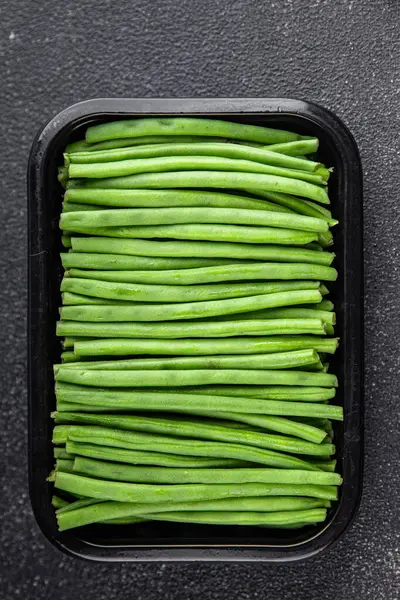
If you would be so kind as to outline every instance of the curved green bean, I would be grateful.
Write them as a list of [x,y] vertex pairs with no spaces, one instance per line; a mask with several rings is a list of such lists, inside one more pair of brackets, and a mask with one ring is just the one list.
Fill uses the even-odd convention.
[[[91,305],[128,306],[138,308],[149,308],[149,306],[139,303],[135,303],[131,301],[115,300],[104,298],[97,298],[85,295],[78,294],[67,292],[62,293],[62,301],[63,305]],[[320,281],[305,280],[295,281],[291,280],[285,281],[276,281],[265,283],[264,290],[267,294],[291,291],[299,291],[314,290],[319,291],[320,285]],[[169,320],[170,309],[177,310],[182,317],[186,314],[186,309],[190,309],[194,306],[188,306],[189,303],[177,303],[173,304],[162,304],[167,313],[162,316],[161,320]],[[197,302],[198,310],[194,314],[198,315],[202,311],[199,309],[205,309],[206,317],[211,309],[211,315],[214,314],[214,309],[231,309],[231,305],[210,304],[210,302],[221,302],[219,301],[206,301],[208,304]],[[152,302],[152,310],[149,314],[155,317],[160,306]],[[237,310],[241,309],[243,303],[241,301]],[[140,309],[138,315],[143,315]],[[243,306],[247,307],[246,301]],[[147,315],[145,310],[143,316]],[[143,317],[138,316],[137,320]],[[151,320],[157,320],[156,318]]]
[[[130,518],[135,522],[135,516],[139,514],[145,517],[147,513],[154,514],[173,514],[179,512],[183,519],[194,512],[180,512],[184,510],[191,511],[196,511],[196,514],[204,515],[203,511],[207,511],[208,515],[216,514],[221,515],[231,511],[240,511],[235,513],[245,515],[254,511],[258,519],[262,515],[272,516],[274,513],[279,515],[284,511],[288,511],[290,519],[297,518],[307,512],[310,519],[309,509],[324,507],[328,501],[311,498],[291,496],[267,496],[262,498],[253,497],[247,498],[234,498],[209,501],[201,501],[185,503],[169,503],[147,505],[147,504],[115,502],[99,502],[86,508],[77,509],[67,512],[57,511],[57,519],[60,532],[61,531],[90,524],[96,522],[105,522],[116,523],[117,519]],[[284,486],[288,492],[297,491],[294,486]],[[311,518],[315,520],[315,514],[313,510]],[[291,516],[293,511],[296,511],[296,517]],[[165,515],[162,519],[167,520]],[[281,524],[283,519],[279,518]]]
[[152,118],[140,118],[128,120],[121,120],[92,126],[87,128],[85,137],[86,143],[93,143],[120,138],[136,138],[146,136],[162,135],[175,136],[183,135],[188,136],[209,136],[252,141],[266,144],[270,144],[301,140],[303,136],[288,131],[215,119],[184,117],[154,117]]
[[[128,138],[117,138],[95,143],[89,143],[85,140],[82,140],[68,144],[65,151],[68,154],[78,152],[95,152],[132,146],[139,145],[174,143],[225,142],[230,141],[225,138],[193,135],[191,136],[159,135],[161,136],[150,135],[152,136],[144,136]],[[256,147],[260,145],[255,143]]]
[[251,466],[253,463],[246,462],[232,459],[183,456],[150,451],[127,450],[108,446],[103,447],[99,445],[79,443],[68,440],[66,445],[72,458],[76,456],[81,456],[109,461],[140,465],[153,465],[161,467],[185,468],[226,468]]
[[319,468],[306,461],[289,454],[242,444],[179,438],[173,438],[165,436],[97,427],[88,425],[84,426],[70,425],[56,425],[53,431],[53,441],[57,440],[64,441],[68,439],[74,441],[128,449],[152,450],[162,447],[163,452],[172,454],[221,458],[230,458],[263,464],[276,468],[301,469],[315,471],[319,471]]
[[[185,286],[169,285],[157,285],[135,284],[101,281],[89,279],[63,277],[60,288],[62,292],[71,292],[95,297],[144,302],[166,302],[182,303],[224,299],[231,300],[235,298],[248,297],[244,304],[252,304],[256,307],[263,308],[294,304],[301,304],[319,302],[322,298],[319,290],[305,290],[282,292],[274,294],[268,293],[271,288],[269,284],[260,282],[198,285]],[[260,296],[264,297],[260,300],[256,300]],[[235,312],[242,312],[240,308]]]
[[174,436],[245,444],[262,448],[297,454],[324,456],[333,454],[334,446],[329,443],[315,443],[275,434],[271,434],[263,432],[259,433],[250,430],[222,425],[217,421],[213,423],[203,422],[197,419],[192,420],[179,416],[175,418],[165,418],[155,417],[100,414],[55,412],[53,416],[56,424],[77,423],[103,426],[131,431],[136,431]]
[[175,171],[155,173],[146,173],[92,180],[84,179],[73,180],[73,187],[115,189],[137,189],[202,188],[235,189],[243,190],[254,189],[287,193],[307,198],[323,204],[329,204],[330,202],[326,189],[321,186],[294,178],[255,173],[225,171],[190,170],[186,171]]
[[297,141],[280,143],[266,146],[265,149],[271,152],[275,152],[283,154],[290,156],[296,156],[303,155],[312,154],[317,152],[319,146],[319,142],[318,138],[310,138]]
[[[273,416],[266,416],[261,414],[241,413],[213,410],[180,409],[177,413],[182,414],[195,415],[208,418],[223,419],[236,422],[243,423],[262,429],[281,433],[318,444],[322,442],[326,437],[326,431],[305,423],[300,423],[289,418]],[[70,411],[81,410],[82,405],[78,405]]]
[[68,163],[100,163],[116,161],[125,161],[131,159],[149,158],[165,156],[169,157],[186,156],[205,156],[209,157],[213,156],[250,161],[301,171],[314,172],[319,168],[320,164],[310,160],[297,158],[293,155],[280,153],[276,150],[271,151],[267,148],[260,148],[229,143],[216,142],[182,143],[177,143],[141,145],[134,147],[117,148],[103,151],[74,153],[65,155]]
[[263,174],[290,178],[308,182],[317,185],[326,185],[325,178],[316,172],[307,171],[264,164],[260,162],[216,156],[185,156],[173,155],[150,158],[137,158],[125,160],[116,160],[109,162],[70,163],[63,172],[62,177],[94,179],[101,179],[128,176],[145,173],[181,172],[187,170],[192,172],[197,171],[247,173]]
[[[126,300],[140,302],[190,303],[194,302],[207,301],[211,302],[220,300],[220,304],[203,304],[196,313],[200,316],[208,316],[207,308],[211,310],[211,314],[222,314],[214,311],[218,309],[230,311],[233,299],[238,298],[237,310],[231,312],[245,312],[252,310],[297,304],[304,304],[320,302],[322,297],[318,290],[294,290],[282,292],[271,293],[271,284],[262,282],[242,283],[226,283],[202,285],[153,285],[125,283],[87,279],[64,277],[61,283],[61,291],[114,300]],[[194,307],[187,306],[192,314]],[[247,299],[239,302],[240,297]],[[154,307],[155,311],[159,311],[159,307]],[[228,302],[222,303],[223,299]]]
[[324,207],[320,205],[302,198],[287,194],[257,190],[249,190],[251,193],[261,197],[280,206],[291,210],[299,214],[326,220],[329,225],[332,226],[337,224],[336,220],[332,218],[331,212]]
[[[213,410],[183,409],[175,409],[174,412],[180,414],[195,415],[203,417],[228,420],[243,424],[248,424],[258,428],[285,434],[291,436],[316,443],[321,443],[326,437],[326,431],[306,423],[300,423],[289,418],[282,417],[268,416],[257,414],[238,413]],[[57,412],[77,412],[106,413],[112,411],[113,407],[106,404],[102,405],[100,400],[99,405],[65,402],[62,400],[57,400]],[[118,407],[117,410],[122,413],[125,410]],[[69,455],[65,458],[72,458]],[[325,470],[334,470],[334,468]]]

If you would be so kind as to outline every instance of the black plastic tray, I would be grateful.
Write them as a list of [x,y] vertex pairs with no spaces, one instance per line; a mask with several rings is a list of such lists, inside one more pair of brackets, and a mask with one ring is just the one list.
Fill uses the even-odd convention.
[[[354,518],[359,504],[362,485],[363,445],[363,270],[362,243],[362,177],[360,159],[354,139],[343,123],[332,113],[316,105],[296,100],[251,98],[247,99],[101,99],[82,102],[63,111],[48,123],[33,142],[28,169],[29,247],[29,468],[31,504],[38,523],[47,538],[65,552],[88,559],[106,561],[290,561],[302,559],[321,551],[339,538]],[[336,426],[335,436],[339,469],[344,479],[339,501],[331,508],[327,522],[318,527],[308,527],[295,531],[280,532],[260,528],[151,523],[120,527],[93,525],[59,534],[51,504],[52,488],[45,480],[53,465],[51,441],[52,427],[50,412],[55,406],[52,364],[59,361],[61,348],[54,331],[60,302],[59,284],[62,274],[59,256],[61,245],[58,224],[63,192],[57,182],[57,167],[62,161],[62,153],[67,143],[80,138],[89,124],[133,116],[183,115],[215,117],[293,130],[303,134],[316,135],[320,140],[319,159],[335,168],[330,185],[333,215],[341,222],[335,229],[336,266],[340,276],[333,292],[338,319],[337,332],[341,339],[333,368],[340,380],[337,401],[344,403],[345,422]]]

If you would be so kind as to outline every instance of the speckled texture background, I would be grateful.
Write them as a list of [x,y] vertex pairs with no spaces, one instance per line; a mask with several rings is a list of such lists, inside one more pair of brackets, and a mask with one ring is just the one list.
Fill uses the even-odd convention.
[[[272,2],[257,0],[151,0],[128,1],[96,0],[37,2],[26,0],[3,0],[0,6],[0,296],[1,460],[0,529],[0,599],[5,600],[147,599],[254,599],[272,596],[277,600],[349,599],[394,600],[400,599],[399,422],[400,323],[397,310],[399,302],[400,206],[399,190],[400,168],[400,10],[398,0],[276,0]],[[43,538],[31,514],[27,488],[26,457],[26,209],[25,171],[30,143],[38,128],[59,110],[81,99],[106,96],[232,96],[292,96],[316,101],[335,111],[349,125],[360,147],[365,175],[366,358],[366,445],[365,490],[359,517],[351,530],[332,550],[306,563],[288,566],[201,564],[104,565],[87,563],[62,555]]]

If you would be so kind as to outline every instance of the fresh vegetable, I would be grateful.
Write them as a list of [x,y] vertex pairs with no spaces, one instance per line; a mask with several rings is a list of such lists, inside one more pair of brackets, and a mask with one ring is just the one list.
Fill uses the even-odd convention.
[[297,528],[322,524],[343,480],[336,471],[333,422],[343,421],[343,409],[335,400],[338,381],[327,360],[340,343],[334,336],[337,316],[326,283],[333,287],[338,276],[334,261],[332,228],[338,224],[329,206],[329,183],[333,171],[316,159],[318,139],[262,126],[198,117],[158,117],[121,120],[89,126],[84,139],[68,145],[57,176],[66,190],[60,222],[63,243],[60,319],[56,327],[64,350],[54,369],[56,404],[53,435],[55,467],[49,478],[59,492],[52,499],[60,531],[97,522],[107,532],[114,527],[157,521],[205,524]]

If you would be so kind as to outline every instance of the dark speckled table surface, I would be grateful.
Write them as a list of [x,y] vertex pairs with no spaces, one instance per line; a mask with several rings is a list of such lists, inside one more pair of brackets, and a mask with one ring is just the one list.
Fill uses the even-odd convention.
[[[230,598],[251,599],[273,596],[276,600],[348,599],[395,600],[400,599],[399,418],[400,321],[397,316],[400,288],[399,256],[400,252],[400,35],[400,8],[397,0],[278,0],[272,2],[257,0],[146,0],[128,1],[96,0],[37,2],[26,0],[2,0],[0,7],[0,269],[1,393],[0,596],[1,600],[27,599],[89,600]],[[366,357],[365,433],[366,437],[364,494],[359,516],[351,529],[335,547],[308,562],[283,566],[248,564],[91,564],[62,555],[45,540],[34,520],[28,498],[26,448],[26,194],[25,171],[31,140],[40,126],[67,105],[87,98],[108,96],[169,97],[247,97],[287,96],[315,100],[338,114],[348,124],[358,143],[364,167]]]

